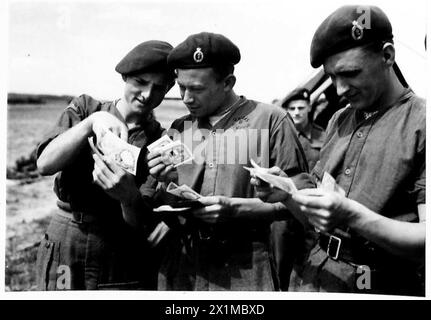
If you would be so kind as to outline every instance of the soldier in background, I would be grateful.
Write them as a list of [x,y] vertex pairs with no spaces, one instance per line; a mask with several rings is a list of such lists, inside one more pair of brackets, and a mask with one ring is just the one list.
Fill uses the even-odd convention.
[[320,150],[323,144],[325,134],[322,128],[313,123],[312,118],[312,110],[310,102],[310,92],[305,88],[297,88],[289,94],[282,106],[283,108],[287,110],[293,120],[293,121],[298,132],[298,137],[307,159],[309,169],[312,170],[319,157]]

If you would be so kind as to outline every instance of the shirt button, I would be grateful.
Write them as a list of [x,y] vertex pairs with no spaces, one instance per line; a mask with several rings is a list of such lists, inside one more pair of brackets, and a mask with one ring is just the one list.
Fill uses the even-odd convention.
[[216,135],[216,131],[212,131],[211,133],[214,137]]
[[208,164],[209,168],[213,168],[214,166],[214,164],[212,163],[210,163]]
[[349,168],[345,169],[344,173],[347,175],[350,175],[351,171],[351,170],[352,169]]
[[357,136],[358,138],[362,138],[363,137],[363,133],[359,131],[358,133],[357,131]]
[[49,248],[50,247],[50,243],[48,241],[45,245],[46,248]]

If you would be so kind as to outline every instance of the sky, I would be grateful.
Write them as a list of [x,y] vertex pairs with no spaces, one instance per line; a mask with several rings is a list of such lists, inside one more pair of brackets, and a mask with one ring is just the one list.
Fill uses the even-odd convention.
[[[191,34],[206,31],[224,34],[240,48],[242,58],[235,71],[237,77],[236,92],[252,99],[269,102],[276,98],[281,98],[316,71],[309,65],[309,47],[314,32],[325,17],[347,1],[276,1],[272,0],[260,1],[141,1],[137,2],[115,1],[9,1],[8,16],[8,65],[7,92],[62,94],[78,95],[86,93],[101,99],[115,99],[123,93],[123,80],[114,70],[115,66],[128,51],[141,42],[152,39],[166,40],[175,46]],[[425,79],[426,67],[424,40],[426,31],[427,5],[425,1],[412,1],[415,5],[407,5],[407,1],[372,1],[384,10],[392,22],[398,62],[409,83],[418,94],[426,95]],[[178,87],[173,87],[168,96],[179,97]],[[355,1],[359,4],[367,4],[369,1]]]

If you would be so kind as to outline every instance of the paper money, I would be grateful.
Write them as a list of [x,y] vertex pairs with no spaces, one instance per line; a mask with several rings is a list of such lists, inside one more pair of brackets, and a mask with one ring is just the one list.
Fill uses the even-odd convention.
[[89,144],[93,151],[99,155],[104,159],[109,159],[117,163],[121,167],[125,170],[134,175],[136,175],[137,165],[139,154],[141,149],[126,142],[121,139],[110,131],[106,131],[96,145],[94,145],[94,141],[89,137]]
[[323,190],[330,191],[334,191],[344,196],[345,196],[345,191],[337,184],[335,179],[327,172],[325,171],[321,181],[322,182],[318,183],[318,188]]
[[187,207],[181,208],[174,208],[169,205],[163,205],[159,207],[153,209],[153,212],[173,212],[180,213],[191,210]]
[[173,165],[175,168],[187,162],[190,162],[193,158],[191,151],[187,147],[187,146],[179,141],[175,141],[168,144],[160,148],[159,148],[161,155],[162,162],[166,165]]
[[165,135],[163,136],[149,145],[147,147],[148,151],[150,151],[150,152],[158,148],[161,148],[173,142],[173,140],[167,135]]
[[188,186],[184,184],[180,186],[171,181],[167,187],[166,191],[176,196],[184,199],[193,200],[200,199],[198,198],[203,197],[198,193]]
[[166,135],[159,139],[146,147],[151,152],[156,150],[161,153],[161,157],[162,161],[165,165],[173,165],[175,168],[184,163],[191,161],[193,157],[191,152],[187,146],[179,141],[173,141]]
[[250,161],[254,168],[246,167],[244,165],[244,169],[248,170],[251,174],[270,184],[271,185],[291,194],[297,192],[297,188],[291,178],[287,177],[283,177],[274,175],[268,172],[268,169],[258,166],[251,158]]

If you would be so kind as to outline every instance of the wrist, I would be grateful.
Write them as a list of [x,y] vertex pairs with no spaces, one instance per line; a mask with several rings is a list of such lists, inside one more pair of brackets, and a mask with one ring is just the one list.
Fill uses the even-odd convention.
[[134,207],[138,204],[141,199],[141,195],[137,189],[136,190],[129,192],[129,194],[127,198],[126,198],[121,202],[123,206],[128,207]]
[[82,123],[84,127],[84,131],[87,137],[88,137],[92,136],[94,131],[93,130],[93,123],[94,125],[93,118],[93,114],[83,120],[81,123]]
[[347,198],[346,199],[346,209],[347,215],[348,217],[346,222],[348,227],[352,228],[353,229],[357,229],[363,219],[364,215],[364,208],[361,204],[354,200]]

